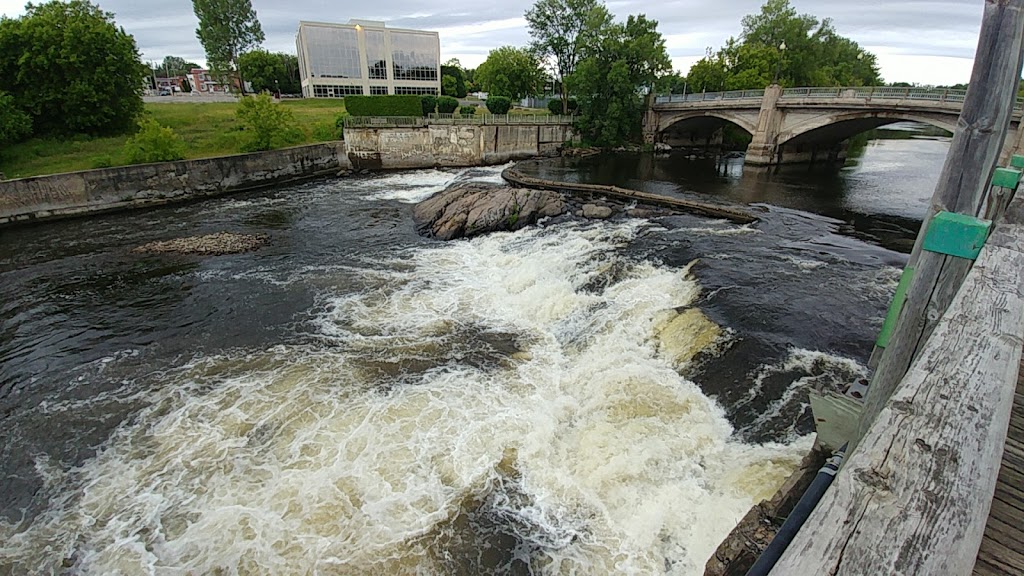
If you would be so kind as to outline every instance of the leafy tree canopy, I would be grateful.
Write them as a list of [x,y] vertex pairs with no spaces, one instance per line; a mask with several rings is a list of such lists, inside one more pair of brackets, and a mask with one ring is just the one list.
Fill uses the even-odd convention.
[[[462,98],[467,95],[467,89],[464,71],[458,64],[458,59],[451,59],[449,62],[441,66],[442,80],[442,94]],[[449,86],[445,86],[445,78],[451,78]],[[454,61],[454,65],[450,64]]]
[[229,75],[238,74],[238,58],[245,52],[259,45],[265,38],[255,10],[252,7],[251,0],[193,0],[193,7],[199,23],[196,34],[204,49],[211,69],[222,74]]
[[279,92],[293,94],[301,92],[298,75],[298,61],[295,55],[283,53],[272,53],[265,50],[255,50],[242,54],[238,60],[239,71],[243,77],[251,83],[254,91],[259,92]]
[[578,63],[588,55],[591,48],[597,46],[603,30],[612,24],[611,14],[600,0],[538,0],[525,14],[532,40],[531,49],[546,63],[551,67],[561,87],[562,101],[568,103],[567,80],[576,70]]
[[690,90],[695,92],[763,88],[776,81],[785,86],[854,86],[877,85],[881,82],[876,56],[863,50],[857,43],[838,34],[829,19],[820,20],[810,14],[798,14],[788,0],[768,0],[758,13],[745,16],[742,20],[743,31],[739,39],[730,38],[717,53],[708,52],[707,56],[692,67],[687,77]]
[[13,99],[14,106],[29,116],[34,133],[39,135],[74,133],[107,134],[132,130],[143,109],[141,95],[148,70],[141,62],[135,39],[114,23],[113,15],[84,0],[72,0],[68,2],[55,1],[39,4],[28,4],[24,15],[16,19],[0,18],[0,76],[3,80],[3,87]]
[[504,46],[491,51],[485,61],[476,69],[475,79],[482,89],[492,95],[509,97],[514,100],[537,94],[542,89],[545,77],[539,61],[530,50],[508,46]]
[[657,30],[657,22],[642,15],[631,16],[624,23],[607,26],[595,47],[595,51],[581,62],[576,72],[569,79],[573,93],[577,94],[580,115],[577,125],[585,141],[602,146],[610,146],[637,139],[641,133],[644,110],[643,93],[654,86],[659,76],[672,69],[663,36]]
[[190,73],[192,69],[202,68],[199,64],[184,59],[176,56],[168,55],[163,60],[161,64],[156,69],[157,75],[164,75],[168,77],[186,75]]

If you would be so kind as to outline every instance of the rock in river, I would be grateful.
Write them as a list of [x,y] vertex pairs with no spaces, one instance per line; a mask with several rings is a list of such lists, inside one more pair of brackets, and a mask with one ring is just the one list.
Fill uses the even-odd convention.
[[415,207],[413,215],[419,234],[443,240],[474,236],[496,231],[514,231],[533,224],[542,218],[560,215],[566,210],[566,204],[558,193],[544,190],[532,190],[470,183],[455,186],[443,191],[420,203]]
[[179,238],[163,241],[151,242],[133,249],[132,253],[168,253],[214,255],[239,253],[254,250],[268,243],[269,239],[264,235],[248,235],[222,232],[208,235]]

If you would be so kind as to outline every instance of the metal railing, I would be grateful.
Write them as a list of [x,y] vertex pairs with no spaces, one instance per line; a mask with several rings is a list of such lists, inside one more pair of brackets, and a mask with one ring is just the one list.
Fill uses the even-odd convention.
[[[962,104],[966,96],[966,90],[909,87],[800,87],[783,89],[781,100],[804,99],[818,100],[839,99],[892,100],[907,100],[943,103]],[[715,101],[761,100],[764,96],[765,90],[745,90],[741,91],[709,92],[686,94],[676,94],[656,95],[654,104],[693,103]],[[1024,98],[1018,98],[1014,109],[1019,111],[1024,109]]]
[[483,115],[465,116],[450,114],[435,114],[425,117],[401,117],[397,116],[381,117],[346,117],[344,123],[345,128],[352,128],[423,127],[431,125],[570,125],[574,120],[573,116],[542,114],[534,115]]

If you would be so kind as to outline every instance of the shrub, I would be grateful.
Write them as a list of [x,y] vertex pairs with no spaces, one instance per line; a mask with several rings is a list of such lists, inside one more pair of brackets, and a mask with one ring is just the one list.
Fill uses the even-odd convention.
[[512,103],[510,98],[502,96],[492,96],[487,99],[486,104],[487,110],[493,114],[507,114],[511,108]]
[[459,110],[461,116],[473,116],[476,114],[477,106],[467,105],[465,106],[461,106]]
[[312,139],[317,142],[324,142],[338,140],[342,129],[336,123],[326,122],[319,122],[314,125],[312,131]]
[[14,98],[6,93],[0,92],[0,145],[17,142],[31,134],[32,124],[30,116],[15,106]]
[[439,113],[446,114],[453,114],[459,106],[458,100],[456,98],[448,96],[443,96],[437,99],[437,109]]
[[[139,132],[127,140],[124,146],[124,154],[127,161],[132,164],[173,161],[184,159],[187,147],[183,139],[170,128],[162,126],[154,119],[148,118],[141,121]],[[107,166],[111,165],[108,158],[93,158],[93,165],[102,164],[104,160],[108,161]]]
[[422,116],[421,97],[414,95],[394,95],[360,96],[354,95],[345,97],[345,105],[348,113],[353,116]]
[[90,158],[90,164],[91,168],[95,169],[108,168],[113,166],[113,161],[110,155],[103,155],[102,156],[98,156]]
[[337,115],[335,119],[335,127],[340,131],[344,129],[344,125],[345,119],[351,115],[347,112],[343,111]]
[[430,114],[435,112],[437,104],[437,97],[432,95],[424,95],[419,98],[421,98],[422,116],[426,117]]
[[268,150],[300,142],[304,137],[295,124],[294,116],[290,110],[281,104],[275,103],[271,96],[267,94],[261,94],[257,96],[241,98],[236,113],[237,118],[243,122],[246,131],[252,135],[243,146],[243,151],[247,152]]
[[[548,102],[547,107],[552,114],[563,114],[563,105],[561,99],[554,99]],[[568,99],[568,110],[570,114],[574,113],[578,109],[578,105],[577,101],[573,99]]]

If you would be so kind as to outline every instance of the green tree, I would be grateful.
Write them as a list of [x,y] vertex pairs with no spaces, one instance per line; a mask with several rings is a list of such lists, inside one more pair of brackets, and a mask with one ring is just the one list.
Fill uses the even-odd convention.
[[520,100],[525,97],[537,94],[543,88],[544,74],[539,61],[530,50],[508,46],[504,46],[490,51],[487,58],[475,71],[475,78],[482,90],[494,95],[508,97],[514,100]]
[[16,106],[12,96],[4,92],[0,92],[0,146],[16,142],[30,135],[32,126],[30,117]]
[[294,116],[288,108],[276,102],[267,94],[240,98],[236,112],[236,117],[241,120],[246,130],[249,134],[249,138],[242,150],[247,152],[268,150],[297,143],[302,140],[303,135],[296,125]]
[[186,60],[180,57],[167,55],[156,71],[158,75],[169,77],[185,75],[189,74],[192,69],[201,68],[197,63]]
[[568,104],[567,79],[573,75],[579,62],[586,57],[591,47],[596,46],[604,28],[610,25],[612,20],[607,8],[598,0],[538,0],[525,14],[533,41],[531,45],[534,52],[542,59],[551,63],[553,71],[560,87],[562,101]]
[[254,91],[258,92],[267,91],[271,92],[296,93],[301,92],[298,82],[297,71],[297,58],[293,55],[282,53],[273,53],[263,50],[255,50],[242,54],[238,60],[238,65],[241,75],[250,82]]
[[141,62],[134,39],[114,24],[113,15],[84,0],[56,1],[41,4],[28,4],[24,15],[16,19],[0,18],[0,76],[3,88],[13,97],[15,107],[29,115],[35,134],[60,134],[75,133],[108,134],[131,130],[144,107],[141,97],[147,70]]
[[449,75],[442,75],[442,79],[441,83],[442,87],[442,95],[449,96],[456,96],[457,93],[456,82],[455,78]]
[[687,77],[694,91],[757,89],[776,82],[789,86],[848,86],[877,85],[881,83],[876,56],[865,51],[855,42],[838,34],[829,19],[819,21],[815,16],[797,13],[788,0],[768,0],[757,14],[745,16],[742,20],[743,31],[739,39],[730,38],[717,53],[708,52],[707,56],[692,67]]
[[[451,59],[449,62],[441,66],[442,80],[442,94],[462,98],[467,95],[467,89],[464,72],[460,66],[450,64],[451,62],[458,63],[458,59]],[[444,82],[445,77],[450,77],[452,82],[447,92],[445,91]]]
[[255,11],[252,7],[251,0],[193,0],[194,12],[200,22],[196,34],[205,51],[209,65],[214,71],[224,75],[237,77],[240,89],[244,95],[244,78],[238,72],[238,59],[243,53],[260,44],[265,37]]
[[670,72],[670,73],[659,76],[655,83],[655,89],[657,93],[670,94],[682,94],[693,91],[687,82],[687,78],[682,75],[678,72]]
[[573,92],[578,95],[579,109],[578,127],[584,140],[600,146],[612,146],[636,139],[640,137],[645,106],[642,94],[654,86],[659,77],[672,68],[662,35],[657,30],[657,22],[642,15],[628,17],[625,23],[608,26],[596,46],[593,54],[582,61],[570,80]]

